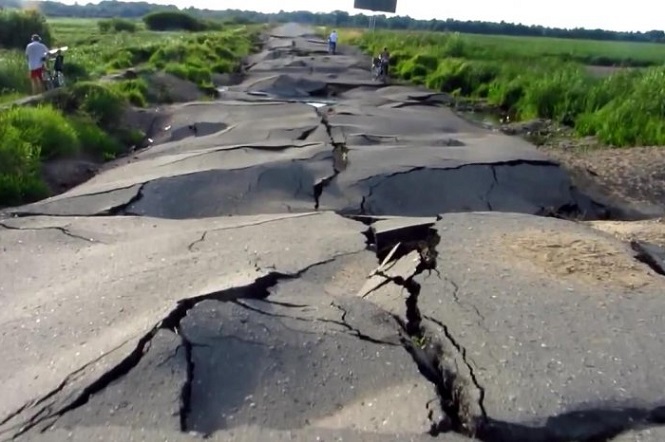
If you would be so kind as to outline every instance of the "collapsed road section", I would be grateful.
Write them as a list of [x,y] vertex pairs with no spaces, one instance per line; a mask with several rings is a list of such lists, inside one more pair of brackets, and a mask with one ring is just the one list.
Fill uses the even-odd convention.
[[565,172],[523,141],[477,128],[440,106],[446,97],[417,87],[380,85],[368,80],[367,63],[355,55],[328,56],[309,30],[288,24],[252,59],[244,82],[228,88],[218,101],[174,106],[153,147],[136,154],[136,158],[52,199],[9,210],[0,223],[0,274],[3,400],[0,406],[0,440],[263,440],[442,441],[531,442],[663,440],[663,302],[662,249],[646,241],[624,242],[585,224],[555,218],[597,219],[613,215],[573,188]]
[[365,60],[360,56],[318,54],[322,43],[307,36],[269,40],[263,52],[253,55],[243,81],[226,89],[217,101],[179,104],[162,111],[167,117],[151,148],[138,152],[129,163],[106,171],[64,194],[30,205],[9,210],[8,214],[62,216],[133,215],[175,219],[330,210],[350,215],[393,216],[435,216],[444,212],[491,211],[562,215],[577,219],[603,219],[622,215],[616,210],[594,202],[576,189],[565,171],[526,141],[477,127],[444,106],[445,100],[440,95],[416,86],[387,86],[371,80]]

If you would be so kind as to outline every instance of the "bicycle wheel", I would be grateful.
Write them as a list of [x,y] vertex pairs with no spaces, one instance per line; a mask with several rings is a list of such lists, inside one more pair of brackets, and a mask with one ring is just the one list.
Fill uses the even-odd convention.
[[56,73],[57,87],[64,87],[65,85],[65,78],[63,73],[61,72]]
[[52,89],[52,82],[50,77],[51,76],[46,73],[44,73],[44,75],[42,77],[42,81],[43,87],[45,91]]

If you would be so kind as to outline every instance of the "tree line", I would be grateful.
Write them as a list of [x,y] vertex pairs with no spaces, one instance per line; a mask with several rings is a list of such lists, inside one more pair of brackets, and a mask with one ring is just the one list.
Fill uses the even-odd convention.
[[[418,20],[405,16],[388,17],[380,14],[376,19],[376,27],[397,30],[412,30],[445,31],[478,34],[566,38],[611,41],[655,42],[661,43],[665,42],[665,32],[658,30],[643,32],[621,32],[598,29],[586,29],[580,28],[570,29],[552,28],[541,26],[530,26],[504,22],[462,21],[450,19],[444,20]],[[195,16],[240,23],[297,22],[306,24],[345,27],[367,27],[369,23],[369,16],[362,14],[351,14],[341,11],[336,11],[329,13],[314,13],[307,11],[269,13],[235,10],[217,10],[190,8],[181,9]],[[96,4],[82,4],[67,5],[51,0],[36,2],[44,15],[51,17],[114,18],[139,18],[158,10],[175,11],[180,10],[175,6],[158,5],[145,2],[127,2],[112,0],[106,0]],[[0,8],[11,8],[20,7],[20,0],[0,0]]]

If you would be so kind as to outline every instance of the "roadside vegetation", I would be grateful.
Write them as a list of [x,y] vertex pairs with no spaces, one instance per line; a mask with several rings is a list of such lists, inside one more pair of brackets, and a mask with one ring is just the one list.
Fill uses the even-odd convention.
[[[182,13],[171,13],[166,18],[158,14],[157,26],[153,21],[155,13],[140,20],[114,19],[97,20],[83,19],[60,19],[45,21],[41,15],[32,11],[1,10],[0,18],[0,46],[17,49],[0,50],[0,177],[0,207],[20,204],[47,197],[51,192],[42,177],[42,164],[56,159],[79,157],[98,162],[111,160],[140,144],[146,134],[127,124],[126,112],[133,107],[147,107],[154,103],[173,102],[168,87],[156,88],[152,81],[155,75],[170,75],[196,85],[201,92],[213,96],[216,92],[215,75],[233,73],[239,68],[241,59],[251,51],[258,27],[233,26],[199,20]],[[65,58],[66,87],[45,93],[41,98],[17,106],[11,102],[26,96],[30,89],[23,52],[27,40],[36,28],[50,48],[68,46]],[[5,26],[13,26],[12,30],[5,32]],[[16,34],[24,37],[18,42]]]
[[[483,104],[514,121],[542,118],[573,127],[578,136],[595,136],[604,144],[614,146],[665,145],[665,66],[665,45],[654,43],[610,42],[562,39],[475,35],[448,33],[385,31],[368,32],[345,30],[341,32],[342,43],[358,45],[368,53],[377,54],[386,46],[392,51],[391,72],[393,76]],[[613,66],[609,74],[599,75],[594,73],[594,65]]]

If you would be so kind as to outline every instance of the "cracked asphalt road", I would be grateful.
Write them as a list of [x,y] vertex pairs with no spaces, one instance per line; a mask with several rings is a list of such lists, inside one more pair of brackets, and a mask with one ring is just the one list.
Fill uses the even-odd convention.
[[550,214],[599,219],[608,212],[572,187],[566,173],[524,141],[479,129],[440,105],[447,97],[414,87],[379,85],[370,81],[366,60],[352,55],[326,56],[324,42],[296,24],[275,29],[263,52],[252,56],[245,82],[229,88],[219,101],[172,106],[169,127],[155,137],[155,144],[127,164],[106,171],[66,193],[41,202],[8,210],[0,216],[0,331],[3,341],[0,440],[240,440],[463,441],[615,441],[661,440],[665,415],[664,346],[662,252],[655,244],[631,245],[584,224],[536,215]]

